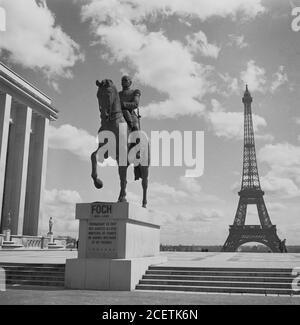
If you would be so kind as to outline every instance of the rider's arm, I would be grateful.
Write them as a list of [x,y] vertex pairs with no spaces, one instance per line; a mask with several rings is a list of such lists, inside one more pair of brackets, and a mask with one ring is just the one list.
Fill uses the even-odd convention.
[[131,112],[139,107],[140,98],[141,96],[141,92],[138,90],[137,89],[134,93],[134,97],[132,101],[130,102],[123,102],[122,105],[122,109],[123,109],[127,110]]

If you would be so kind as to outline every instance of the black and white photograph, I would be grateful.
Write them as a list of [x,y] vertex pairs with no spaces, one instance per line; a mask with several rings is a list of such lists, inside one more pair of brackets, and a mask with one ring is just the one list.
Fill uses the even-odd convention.
[[300,305],[300,0],[0,0],[0,305],[32,305],[94,306],[95,320],[134,323],[145,321],[201,321],[203,305]]

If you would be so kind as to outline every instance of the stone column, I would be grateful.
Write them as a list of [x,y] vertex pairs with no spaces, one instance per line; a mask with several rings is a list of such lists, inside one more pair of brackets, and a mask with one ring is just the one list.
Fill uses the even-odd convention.
[[3,230],[2,220],[3,222],[2,211],[4,190],[5,178],[6,165],[7,157],[8,139],[9,133],[9,125],[10,121],[11,105],[12,99],[10,95],[6,94],[0,94],[0,230]]
[[12,235],[22,234],[23,230],[25,200],[27,176],[28,158],[30,133],[31,129],[32,112],[31,108],[25,106],[20,104],[13,105],[13,120],[10,128],[8,146],[7,161],[4,192],[3,215],[5,220],[10,212],[11,216],[11,223],[10,227]]
[[23,235],[36,236],[38,235],[39,220],[42,218],[42,202],[43,202],[46,173],[47,154],[48,146],[48,131],[49,121],[47,118],[35,115],[33,119],[33,128],[30,140],[29,160],[27,184],[26,188],[25,211]]
[[[19,209],[18,230],[19,234],[23,234],[24,219],[25,211],[25,201],[26,191],[27,179],[28,169],[29,149],[31,129],[32,115],[32,109],[28,107],[25,114],[24,119],[25,124],[24,127],[20,127],[18,135],[20,137],[16,140],[20,142],[19,146],[23,146],[23,160],[19,162],[20,171],[21,173],[21,177],[19,205]],[[25,135],[23,139],[22,134]]]

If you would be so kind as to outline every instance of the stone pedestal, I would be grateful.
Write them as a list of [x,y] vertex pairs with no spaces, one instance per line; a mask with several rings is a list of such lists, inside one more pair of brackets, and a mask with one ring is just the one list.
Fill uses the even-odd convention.
[[59,245],[56,243],[55,243],[54,239],[54,235],[52,234],[50,234],[50,242],[48,244],[48,249],[53,249],[55,250],[60,249],[64,249],[65,247],[61,245]]
[[2,249],[17,249],[24,248],[24,246],[20,244],[18,244],[11,240],[11,230],[7,229],[8,230],[4,230],[3,235],[4,233],[4,241],[2,243]]
[[4,240],[5,242],[9,242],[11,238],[11,232],[8,228],[6,231],[5,229],[3,233],[4,235]]
[[97,202],[89,204],[78,204],[76,208],[76,218],[80,220],[79,238],[78,259],[67,260],[66,267],[66,279],[65,283],[67,288],[75,289],[108,290],[116,291],[120,290],[127,291],[133,290],[143,275],[150,265],[163,263],[167,259],[160,256],[160,220],[149,210],[126,203],[111,203]]

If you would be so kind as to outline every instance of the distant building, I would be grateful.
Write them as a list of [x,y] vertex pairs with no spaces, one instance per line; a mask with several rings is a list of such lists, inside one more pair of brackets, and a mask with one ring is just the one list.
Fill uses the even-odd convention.
[[43,196],[45,182],[48,140],[47,134],[49,122],[57,119],[58,113],[52,105],[52,100],[35,87],[0,62],[0,210],[0,230],[1,234],[8,225],[13,235],[25,235],[34,236],[38,235],[39,225],[39,220],[41,217],[41,203]]

